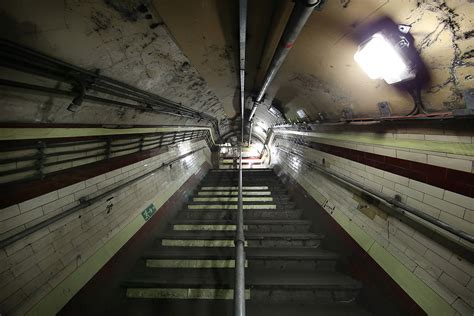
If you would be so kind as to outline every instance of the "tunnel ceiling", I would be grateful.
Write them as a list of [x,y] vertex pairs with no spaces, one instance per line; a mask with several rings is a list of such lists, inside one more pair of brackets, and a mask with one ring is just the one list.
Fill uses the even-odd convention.
[[[371,0],[363,1],[326,1],[320,12],[315,10],[267,93],[267,101],[275,99],[280,103],[289,118],[294,117],[296,110],[303,108],[312,119],[316,118],[319,112],[332,119],[340,118],[344,109],[351,109],[354,116],[379,115],[378,102],[389,102],[392,114],[405,115],[412,110],[414,103],[410,95],[404,90],[387,84],[383,80],[370,80],[352,59],[359,43],[360,32],[376,21],[386,19],[398,24],[408,24],[423,62],[428,70],[427,79],[423,81],[421,95],[424,107],[431,111],[443,111],[465,107],[462,97],[463,90],[474,87],[473,54],[473,32],[474,4],[470,1],[405,1]],[[224,105],[226,112],[231,116],[238,107],[237,92],[238,75],[235,70],[238,55],[237,28],[237,1],[203,0],[199,1],[171,0],[155,0],[154,4],[179,45],[205,79]],[[263,1],[249,1],[248,17],[247,70],[247,91],[255,93],[281,34],[292,6],[290,1]]]
[[[48,0],[44,1],[8,0],[1,3],[1,36],[88,69],[100,69],[102,73],[214,115],[222,120],[234,117],[238,112],[238,1],[210,0],[87,0]],[[314,12],[267,92],[266,101],[280,104],[288,118],[294,118],[297,109],[304,109],[313,120],[322,112],[327,118],[338,120],[345,109],[351,109],[354,116],[379,115],[378,102],[390,103],[392,114],[403,115],[411,111],[414,101],[405,90],[387,84],[381,80],[370,80],[354,62],[353,56],[360,41],[361,32],[375,21],[386,19],[398,24],[408,24],[423,62],[428,70],[421,94],[424,107],[431,111],[443,111],[465,107],[462,92],[474,86],[473,55],[473,34],[474,4],[470,1],[453,1],[327,0],[321,9]],[[251,95],[258,91],[268,65],[293,6],[290,0],[261,0],[248,2],[248,17],[246,91]],[[67,114],[42,113],[41,121],[57,122]],[[83,116],[84,121],[93,119]]]

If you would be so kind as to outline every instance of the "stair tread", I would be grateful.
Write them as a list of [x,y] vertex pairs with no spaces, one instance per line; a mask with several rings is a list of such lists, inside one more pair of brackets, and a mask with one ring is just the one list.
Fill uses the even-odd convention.
[[[233,239],[235,236],[235,231],[172,231],[171,232],[159,235],[158,238],[165,239],[213,239],[222,238]],[[310,233],[288,232],[245,232],[245,239],[262,239],[266,238],[297,239],[319,239],[324,237],[324,234]]]
[[[244,209],[244,214],[245,212],[254,211],[270,211],[274,212],[293,211],[302,211],[302,210],[298,208],[284,209],[281,208],[277,209]],[[234,212],[237,210],[235,209],[201,209],[197,208],[199,209],[183,209],[178,212],[190,212],[209,211],[227,211]]]
[[[169,247],[163,246],[145,252],[143,257],[149,259],[233,259],[235,256],[235,249],[226,247],[197,247],[184,251],[175,247]],[[280,247],[256,248],[249,247],[245,249],[246,258],[249,259],[279,258],[288,259],[310,259],[333,260],[338,259],[340,256],[336,253],[317,248],[305,247],[281,248]]]
[[[182,268],[178,269],[168,268],[162,268],[158,269],[147,269],[137,273],[123,284],[128,287],[166,287],[170,286],[181,287],[212,288],[228,288],[234,285],[234,269],[214,269],[210,268],[190,269]],[[246,268],[246,286],[250,288],[271,286],[286,287],[327,288],[331,288],[360,289],[361,285],[359,282],[346,275],[336,272],[319,272],[315,271],[311,273],[307,271],[286,271],[283,273],[269,269],[255,269]]]
[[[245,220],[244,225],[305,225],[312,224],[312,222],[308,220],[281,220],[275,219],[277,220]],[[235,220],[191,220],[184,219],[180,220],[174,220],[173,224],[191,225],[195,224],[200,225],[231,225],[235,224]]]

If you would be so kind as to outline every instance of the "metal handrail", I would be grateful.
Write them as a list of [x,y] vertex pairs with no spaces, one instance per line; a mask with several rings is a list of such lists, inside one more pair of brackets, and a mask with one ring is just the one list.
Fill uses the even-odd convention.
[[245,253],[244,249],[245,245],[244,227],[243,204],[242,192],[243,188],[242,167],[242,147],[244,140],[244,114],[245,92],[245,61],[246,39],[247,7],[247,0],[239,0],[239,35],[240,39],[239,52],[240,96],[241,118],[241,140],[239,156],[239,184],[238,207],[236,219],[235,254],[235,273],[234,296],[234,316],[245,316]]
[[[304,156],[294,152],[289,148],[282,146],[277,146],[276,148],[287,154],[293,155],[299,157],[299,159],[310,167],[315,169],[340,181],[378,200],[403,215],[407,212],[413,215],[458,237],[471,243],[474,243],[474,235],[455,228],[449,224],[419,210],[403,203],[398,200],[357,182],[337,172],[332,171],[321,165],[313,161],[307,160]],[[431,230],[430,226],[424,225]]]
[[244,249],[245,245],[243,208],[243,188],[242,165],[242,151],[240,148],[239,167],[239,179],[238,202],[238,209],[236,219],[237,224],[236,227],[236,234],[235,245],[236,249],[235,270],[235,278],[234,301],[234,316],[241,316],[245,315],[245,253]]
[[30,227],[29,227],[22,231],[0,241],[0,248],[3,248],[34,233],[35,232],[48,226],[76,212],[92,205],[95,203],[100,201],[114,193],[127,187],[155,173],[161,169],[174,163],[175,162],[206,148],[206,145],[199,148],[179,156],[144,174],[126,182],[120,185],[91,198],[84,197],[79,200],[79,204],[65,211],[55,215]]
[[[10,158],[0,159],[0,165],[15,162],[30,162],[31,165],[15,169],[0,171],[0,179],[5,176],[27,172],[36,171],[38,174],[26,176],[21,179],[3,182],[1,184],[30,180],[42,177],[47,174],[57,173],[57,171],[48,172],[44,169],[48,167],[99,157],[103,157],[102,161],[110,158],[110,155],[119,156],[163,147],[185,141],[196,139],[205,139],[210,149],[212,145],[209,140],[210,133],[208,129],[196,130],[191,133],[185,131],[177,132],[168,132],[148,133],[135,134],[132,138],[129,134],[122,137],[106,138],[101,137],[88,143],[89,144],[105,144],[103,145],[90,148],[70,150],[63,150],[50,153],[44,151],[48,149],[65,147],[66,143],[68,146],[83,145],[83,141],[78,142],[74,141],[67,142],[61,141],[57,143],[48,143],[43,140],[38,141],[38,143],[27,146],[8,147],[8,151],[12,152],[26,148],[37,149],[37,153],[25,156]],[[64,159],[71,154],[80,154],[82,153],[88,153],[84,156]],[[114,144],[113,141],[129,140],[130,138],[135,140],[131,142]],[[60,159],[56,161],[47,161],[53,157]],[[148,138],[158,136],[158,141]],[[66,168],[59,171],[60,172],[70,168]],[[36,162],[41,161],[41,164]]]

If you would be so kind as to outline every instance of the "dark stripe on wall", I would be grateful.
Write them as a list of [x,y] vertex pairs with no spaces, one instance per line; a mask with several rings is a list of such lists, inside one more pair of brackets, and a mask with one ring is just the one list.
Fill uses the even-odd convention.
[[[60,171],[56,173],[47,175],[44,179],[31,180],[27,182],[9,183],[0,185],[0,192],[2,192],[2,196],[0,199],[0,209],[25,201],[62,188],[114,170],[164,153],[168,151],[168,146],[152,149],[113,158]],[[203,139],[193,139],[192,144]]]
[[293,138],[285,138],[306,147],[307,147],[363,164],[418,181],[467,196],[474,197],[474,174],[442,167],[391,157],[365,152],[347,148],[307,141],[296,140]]

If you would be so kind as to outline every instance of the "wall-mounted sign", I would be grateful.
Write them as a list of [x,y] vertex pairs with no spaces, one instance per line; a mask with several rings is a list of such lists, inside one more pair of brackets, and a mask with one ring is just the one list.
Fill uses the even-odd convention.
[[141,213],[145,221],[147,221],[154,215],[157,210],[153,203],[146,208],[146,209],[141,212],[143,213]]

